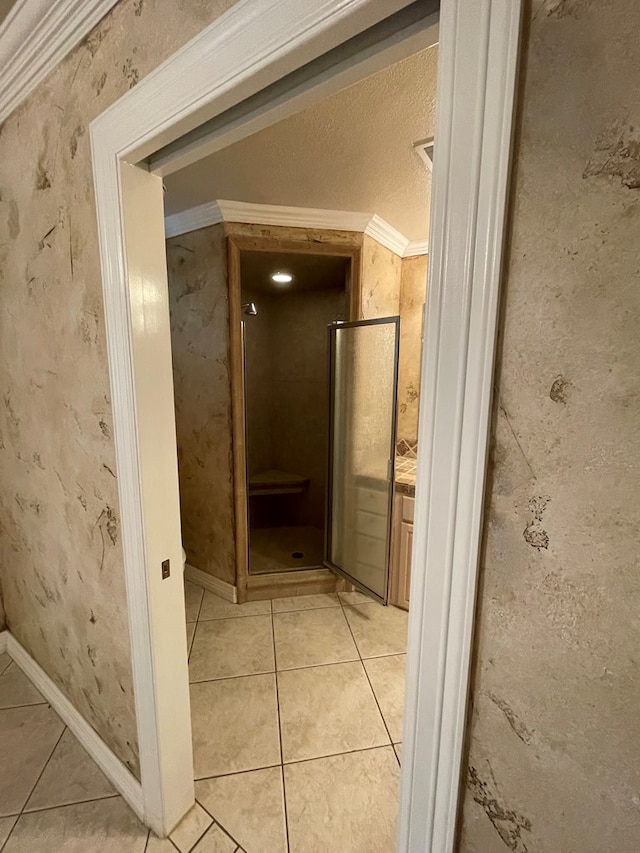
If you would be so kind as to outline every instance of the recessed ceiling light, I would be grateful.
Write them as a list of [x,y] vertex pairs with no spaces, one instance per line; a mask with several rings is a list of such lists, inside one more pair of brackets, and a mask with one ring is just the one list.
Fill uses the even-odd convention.
[[270,275],[273,282],[279,284],[287,284],[291,282],[293,278],[291,274],[279,271],[278,271]]

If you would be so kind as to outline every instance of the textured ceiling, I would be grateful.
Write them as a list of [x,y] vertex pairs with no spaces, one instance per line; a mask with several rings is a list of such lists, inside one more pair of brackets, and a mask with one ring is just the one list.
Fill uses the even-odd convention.
[[433,135],[435,104],[437,47],[432,47],[387,68],[361,82],[214,154],[166,178],[166,213],[171,214],[218,198],[246,202],[377,213],[411,240],[428,239],[430,173],[412,148],[412,143]]
[[[345,289],[347,272],[350,262],[350,258],[296,253],[242,251],[241,256],[241,274],[242,286],[252,291],[260,291],[272,295],[313,290],[332,289]],[[293,281],[287,285],[277,285],[270,280],[270,274],[277,271],[288,272],[293,276]]]

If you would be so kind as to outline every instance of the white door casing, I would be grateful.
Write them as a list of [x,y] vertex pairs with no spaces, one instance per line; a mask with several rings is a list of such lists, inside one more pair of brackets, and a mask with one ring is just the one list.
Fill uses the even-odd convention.
[[[140,161],[194,127],[405,6],[408,0],[242,0],[93,121],[90,128],[104,299],[141,770],[144,820],[160,835],[168,834],[194,801],[183,602],[180,571],[180,529],[161,183]],[[459,772],[462,750],[482,502],[521,0],[443,0],[440,29],[437,137],[433,184],[428,305],[423,362],[420,447],[412,580],[405,741],[398,850],[447,853],[453,849]],[[169,558],[174,571],[162,581],[160,561]]]

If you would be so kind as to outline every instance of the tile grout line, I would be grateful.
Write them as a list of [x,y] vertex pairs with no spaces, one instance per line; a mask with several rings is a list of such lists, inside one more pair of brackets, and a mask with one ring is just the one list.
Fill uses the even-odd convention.
[[344,610],[344,606],[341,601],[344,618],[347,624],[358,653],[363,670],[373,696],[388,737],[397,761],[399,763],[397,755],[393,746],[393,743],[387,723],[379,703],[378,698],[373,687],[358,645],[354,634],[348,619]]
[[49,755],[23,805],[17,818],[2,847],[4,849],[15,829],[20,819],[24,813],[24,811],[40,780],[45,770],[49,763],[51,758],[62,738],[68,726],[64,725],[61,733]]
[[[196,615],[195,624],[193,635],[189,644],[187,658],[187,664],[189,664],[195,638],[200,618],[200,615],[204,598],[205,591],[204,588],[200,587],[202,589],[202,593],[198,607],[198,610]],[[184,622],[187,622],[186,618]]]
[[212,827],[216,825],[220,827],[223,832],[227,835],[238,848],[240,848],[236,838],[228,831],[222,823],[213,816],[209,810],[205,807],[203,803],[199,801],[196,796],[195,802],[211,817],[213,822],[208,829],[207,832],[211,830]]
[[285,830],[287,853],[289,853],[290,849],[288,818],[285,777],[284,772],[284,760],[282,740],[282,729],[279,699],[279,690],[276,647],[275,636],[275,623],[273,605],[273,600],[270,600],[271,619],[272,627],[272,637],[274,660],[274,678],[275,682],[277,711],[280,752],[280,772],[282,783],[283,803],[285,823]]
[[4,711],[11,711],[26,708],[33,707],[37,707],[41,705],[50,705],[45,699],[41,702],[25,703],[17,705],[12,705],[4,707],[0,707],[0,714]]
[[379,749],[386,749],[394,744],[390,743],[384,743],[366,747],[361,747],[330,753],[298,759],[294,759],[283,764],[276,764],[254,767],[211,776],[198,777],[194,782],[206,781],[212,779],[218,779],[227,778],[266,769],[275,769],[279,767],[284,768],[312,761],[316,761],[324,759]]
[[20,817],[20,815],[16,815],[7,817],[15,817],[14,823],[7,837],[0,847],[0,853],[5,849],[6,844],[7,844]]
[[98,797],[93,797],[88,799],[64,803],[60,803],[56,805],[41,807],[27,811],[27,805],[23,810],[22,814],[26,815],[37,814],[47,811],[78,805],[82,805],[88,803],[99,802],[105,800],[118,798],[116,797],[122,796],[116,791],[115,793]]

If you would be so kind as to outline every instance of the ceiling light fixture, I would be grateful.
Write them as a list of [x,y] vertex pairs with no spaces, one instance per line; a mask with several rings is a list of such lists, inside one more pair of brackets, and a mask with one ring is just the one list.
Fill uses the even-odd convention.
[[279,271],[271,274],[271,279],[274,283],[281,284],[288,284],[293,280],[293,276],[291,274]]

